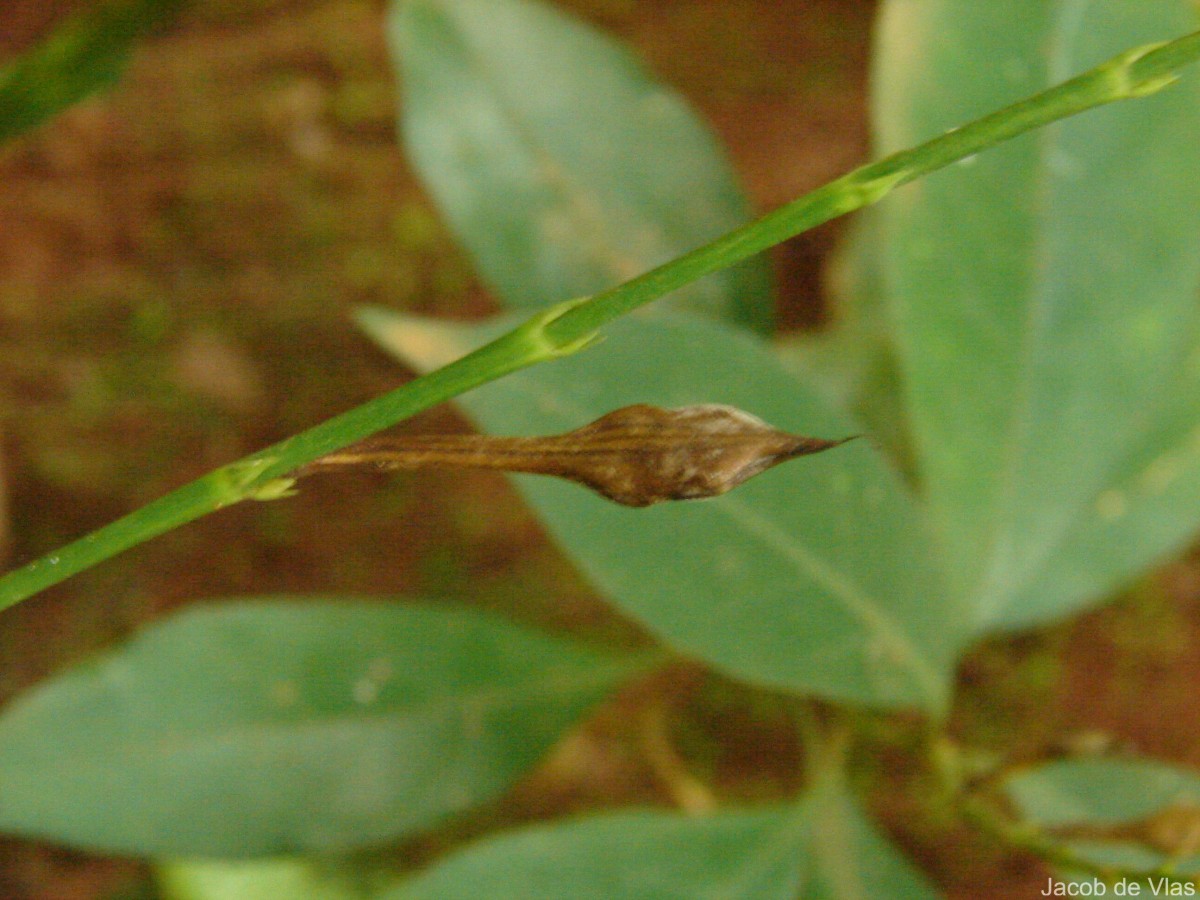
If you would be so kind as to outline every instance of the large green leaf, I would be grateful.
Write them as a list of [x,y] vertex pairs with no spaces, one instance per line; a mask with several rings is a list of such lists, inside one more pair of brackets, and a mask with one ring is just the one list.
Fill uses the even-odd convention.
[[[692,249],[745,222],[748,207],[713,136],[676,94],[650,78],[631,53],[586,25],[534,0],[407,0],[396,5],[389,29],[404,88],[403,136],[415,166],[483,277],[507,304],[525,307],[595,293]],[[680,290],[676,299],[688,306],[760,328],[769,326],[772,303],[767,265],[761,257]]]
[[1013,601],[1013,608],[1034,619],[1077,608],[1107,588],[1127,582],[1152,561],[1181,548],[1194,537],[1200,505],[1200,366],[1193,361],[1185,365],[1168,391],[1165,408],[1159,413],[1154,429],[1149,431],[1114,465],[1106,486],[1095,498],[1091,508],[1077,518],[1062,545]]
[[[1200,140],[1200,78],[1190,72],[1181,83],[1153,98],[1103,109],[1057,124],[911,186],[886,202],[882,256],[914,431],[916,456],[955,591],[968,600],[980,628],[1009,627],[1052,618],[1094,599],[1177,544],[1200,523],[1200,508],[1126,491],[1122,484],[1163,453],[1171,460],[1173,490],[1200,491],[1200,471],[1179,435],[1199,423],[1194,402],[1174,396],[1192,383],[1200,327],[1200,179],[1196,175]],[[907,0],[885,6],[876,74],[876,119],[882,152],[906,146],[1071,75],[1131,45],[1172,37],[1196,27],[1196,9],[1190,0],[1101,1],[1043,0],[1023,5],[1020,16],[1006,5],[965,0]],[[1164,443],[1163,418],[1190,420],[1172,424],[1174,446]]]
[[[932,711],[944,708],[961,631],[959,612],[948,603],[931,566],[920,514],[901,484],[866,440],[783,465],[714,500],[629,509],[606,502],[575,486],[543,478],[522,478],[520,485],[559,542],[607,596],[669,644],[749,681],[879,706],[916,705]],[[503,379],[464,396],[461,402],[486,431],[517,434],[551,433],[576,428],[612,410],[639,401],[668,407],[712,401],[738,406],[785,430],[834,439],[854,432],[854,424],[822,402],[818,394],[785,373],[764,344],[744,332],[688,316],[642,315],[614,323],[600,348]],[[419,369],[432,368],[464,352],[495,328],[432,323],[375,310],[363,324],[385,346]]]
[[66,107],[113,83],[119,78],[134,42],[156,24],[174,13],[184,0],[128,0],[124,2],[110,2],[69,17],[47,38],[23,55],[0,68],[0,142],[36,127]]
[[540,758],[555,739],[637,667],[477,613],[460,610],[342,602],[247,601],[193,608],[147,630],[122,649],[54,678],[20,698],[0,715],[0,830],[112,851],[153,856],[246,856],[354,847],[410,833],[495,796]]
[[932,900],[938,895],[874,828],[849,797],[842,794],[809,797],[795,806],[723,812],[702,817],[663,812],[625,812],[536,827],[493,837],[456,853],[384,895],[380,900],[475,900],[484,884],[487,896],[496,900],[568,900],[692,900],[696,898],[763,900],[861,900]]

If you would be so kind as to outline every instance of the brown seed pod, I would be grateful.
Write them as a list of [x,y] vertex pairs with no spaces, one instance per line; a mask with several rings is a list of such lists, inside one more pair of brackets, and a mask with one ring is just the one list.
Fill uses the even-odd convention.
[[708,404],[669,409],[639,404],[618,409],[575,431],[545,437],[500,437],[477,435],[420,435],[372,439],[320,458],[299,471],[298,476],[350,466],[373,466],[382,470],[432,468],[485,468],[556,476],[580,483],[621,505],[641,507],[667,500],[699,499],[723,494],[755,475],[787,459],[826,450],[852,439],[827,440],[787,434],[732,406]]

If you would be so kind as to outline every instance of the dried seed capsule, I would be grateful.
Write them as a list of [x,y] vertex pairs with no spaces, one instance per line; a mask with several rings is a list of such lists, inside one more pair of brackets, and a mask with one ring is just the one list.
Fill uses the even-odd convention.
[[619,504],[641,507],[668,500],[696,499],[721,495],[755,475],[787,459],[826,450],[852,438],[831,441],[787,434],[732,406],[708,404],[669,409],[640,404],[618,409],[579,429],[559,435],[540,437],[443,436],[425,435],[375,439],[322,457],[300,471],[301,475],[337,467],[371,465],[382,469],[449,468],[493,468],[507,471],[553,475],[583,484]]

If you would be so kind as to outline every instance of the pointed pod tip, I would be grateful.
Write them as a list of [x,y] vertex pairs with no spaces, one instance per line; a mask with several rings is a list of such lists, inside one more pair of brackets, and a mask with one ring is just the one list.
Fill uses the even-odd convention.
[[797,435],[793,436],[794,443],[787,452],[781,454],[781,459],[787,459],[826,451],[864,436],[857,434],[837,439],[826,439],[809,437]]

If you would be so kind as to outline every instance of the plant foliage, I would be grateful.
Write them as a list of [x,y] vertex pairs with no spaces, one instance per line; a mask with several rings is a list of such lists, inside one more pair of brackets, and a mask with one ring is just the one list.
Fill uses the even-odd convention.
[[[626,404],[731,403],[786,429],[837,439],[876,424],[882,437],[775,470],[711,502],[624,510],[570,485],[522,477],[518,485],[562,549],[613,607],[642,624],[666,651],[789,698],[809,740],[806,790],[764,806],[727,805],[705,818],[652,810],[610,812],[542,824],[461,846],[417,873],[363,885],[317,871],[311,860],[258,860],[280,854],[344,853],[415,835],[499,796],[620,684],[663,663],[664,653],[613,655],[460,608],[267,597],[198,607],[149,628],[126,646],[46,681],[0,714],[0,830],[137,856],[220,858],[162,865],[163,882],[176,897],[252,896],[267,884],[290,896],[418,898],[495,897],[933,897],[934,891],[871,822],[846,784],[842,731],[820,727],[806,701],[921,714],[936,731],[952,703],[955,666],[972,640],[1091,608],[1195,534],[1200,523],[1200,177],[1200,82],[1193,73],[1168,90],[1051,125],[911,185],[872,212],[844,265],[854,286],[835,333],[782,348],[767,338],[772,302],[763,261],[727,264],[776,233],[771,216],[723,241],[729,256],[691,254],[694,281],[668,305],[615,321],[600,349],[515,373],[461,398],[482,430],[518,434],[562,432]],[[387,25],[403,86],[403,137],[432,195],[500,301],[517,310],[599,293],[741,225],[748,206],[711,135],[685,105],[609,38],[535,0],[410,0],[396,3]],[[1038,0],[1022,15],[973,0],[884,2],[875,72],[874,120],[881,152],[901,151],[1142,44],[1173,39],[1197,24],[1189,0]],[[449,325],[373,308],[360,321],[376,341],[431,378],[218,472],[105,533],[114,551],[230,501],[285,496],[290,468],[417,410],[524,367],[592,345],[594,304],[564,304],[512,330],[513,320]],[[1020,771],[999,784],[1025,825],[994,832],[1057,863],[1064,874],[1192,872],[1194,861],[1093,832],[1196,807],[1197,775],[1148,761],[1071,761]],[[0,137],[21,132],[112,76],[135,30],[114,25],[57,37],[0,76]],[[1159,91],[1195,49],[1178,41],[1170,68],[1136,76],[1154,46],[1128,53],[1080,80],[995,114],[997,142],[1075,91],[1090,105]],[[917,175],[922,148],[816,193],[825,217],[869,203]],[[104,556],[82,548],[76,569]],[[50,84],[35,97],[31,71]]]

